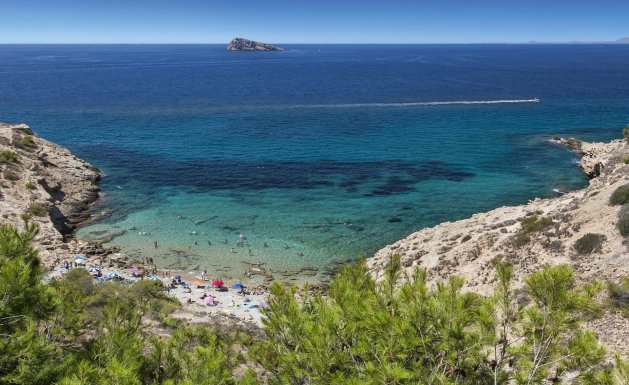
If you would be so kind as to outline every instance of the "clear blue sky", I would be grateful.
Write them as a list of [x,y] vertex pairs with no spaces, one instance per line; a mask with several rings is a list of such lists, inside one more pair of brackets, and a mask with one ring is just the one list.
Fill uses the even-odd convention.
[[273,43],[445,43],[553,41],[594,41],[613,40],[629,35],[629,0],[623,0],[430,0],[310,0],[99,0],[0,0],[0,43],[224,43],[237,36]]

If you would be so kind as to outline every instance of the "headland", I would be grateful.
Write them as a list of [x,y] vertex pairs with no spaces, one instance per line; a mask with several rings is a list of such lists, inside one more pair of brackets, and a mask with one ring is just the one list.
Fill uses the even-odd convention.
[[[570,192],[558,191],[559,197],[544,199],[537,198],[524,205],[500,208],[475,215],[468,219],[444,223],[418,231],[378,251],[367,263],[373,277],[380,282],[384,276],[384,267],[393,254],[401,255],[401,263],[408,274],[418,267],[426,268],[430,282],[434,284],[455,275],[465,277],[465,289],[482,294],[490,294],[497,283],[493,264],[496,259],[513,264],[515,280],[521,288],[525,277],[547,265],[565,264],[573,267],[579,280],[590,281],[597,279],[604,281],[616,281],[629,274],[629,255],[627,241],[616,228],[621,205],[610,205],[610,197],[617,188],[629,183],[629,164],[624,163],[629,153],[629,144],[621,139],[607,143],[587,143],[572,139],[552,138],[550,144],[563,146],[581,156],[579,165],[591,179],[587,188]],[[598,333],[602,342],[614,351],[628,353],[629,349],[625,342],[629,340],[629,320],[618,314],[607,313],[601,318],[591,322],[589,326]],[[577,245],[587,243],[582,239],[589,239],[595,243],[592,250],[584,250]]]

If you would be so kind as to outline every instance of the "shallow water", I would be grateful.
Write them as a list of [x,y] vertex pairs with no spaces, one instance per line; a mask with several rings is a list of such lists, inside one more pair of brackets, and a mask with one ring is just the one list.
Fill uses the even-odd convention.
[[[532,198],[553,196],[553,188],[579,188],[588,183],[575,164],[575,155],[546,142],[551,135],[568,135],[590,140],[610,140],[629,120],[629,46],[503,46],[499,45],[421,46],[287,46],[286,52],[228,53],[223,46],[0,46],[0,120],[26,122],[40,135],[66,147],[103,170],[103,198],[94,212],[112,214],[78,232],[79,238],[96,239],[122,233],[111,241],[129,255],[154,257],[164,268],[190,270],[207,269],[222,277],[239,276],[248,266],[241,261],[262,261],[280,278],[292,276],[277,272],[316,266],[318,279],[336,260],[374,253],[377,249],[423,227],[504,205],[521,204]],[[237,247],[241,233],[246,239]]]

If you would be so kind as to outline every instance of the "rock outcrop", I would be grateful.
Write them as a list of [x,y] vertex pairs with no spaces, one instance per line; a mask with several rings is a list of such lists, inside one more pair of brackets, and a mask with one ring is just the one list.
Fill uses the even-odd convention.
[[[555,198],[534,200],[525,205],[499,208],[488,212],[476,214],[468,219],[440,224],[434,227],[424,229],[380,250],[367,263],[373,277],[378,281],[382,280],[385,266],[393,254],[401,254],[401,263],[409,274],[417,267],[426,267],[431,285],[456,274],[466,279],[466,289],[483,294],[491,293],[496,281],[493,260],[498,259],[513,263],[516,285],[522,286],[522,279],[546,265],[567,264],[575,268],[578,280],[587,281],[594,279],[617,281],[622,277],[629,275],[629,254],[626,241],[616,227],[620,206],[609,206],[609,198],[615,189],[629,182],[629,165],[623,162],[629,151],[629,145],[624,141],[616,140],[609,143],[597,143],[573,142],[569,147],[581,155],[581,168],[592,178],[588,188],[567,193]],[[608,312],[603,318],[593,322],[590,327],[598,332],[600,339],[614,352],[629,353],[629,319]],[[604,241],[599,250],[591,254],[580,254],[575,248],[575,242],[588,233],[604,236]],[[529,223],[537,217],[540,221],[540,230],[525,232],[522,225],[523,218],[528,218]]]
[[227,49],[229,51],[283,51],[283,49],[269,44],[254,41],[242,38],[235,38],[228,44]]
[[27,125],[13,125],[0,123],[0,167],[2,174],[0,181],[0,222],[21,227],[25,218],[39,225],[40,230],[34,242],[44,263],[47,264],[65,254],[70,255],[88,252],[98,252],[98,247],[93,245],[76,241],[72,235],[73,230],[83,222],[90,220],[89,208],[99,197],[98,182],[100,178],[99,170],[84,161],[77,158],[64,148],[35,136]]

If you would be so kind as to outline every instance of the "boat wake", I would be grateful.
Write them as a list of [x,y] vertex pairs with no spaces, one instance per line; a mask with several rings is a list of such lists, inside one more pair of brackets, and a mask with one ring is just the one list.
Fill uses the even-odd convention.
[[475,105],[498,104],[536,103],[541,102],[537,97],[532,99],[514,99],[492,100],[476,100],[444,101],[418,102],[405,102],[383,103],[354,103],[332,104],[315,104],[293,105],[288,107],[295,108],[348,108],[391,107],[408,107],[454,105]]

